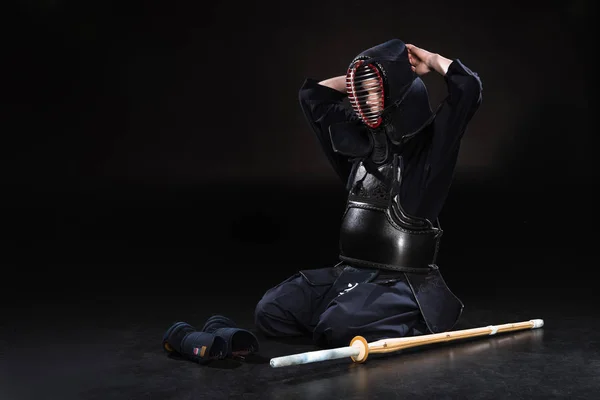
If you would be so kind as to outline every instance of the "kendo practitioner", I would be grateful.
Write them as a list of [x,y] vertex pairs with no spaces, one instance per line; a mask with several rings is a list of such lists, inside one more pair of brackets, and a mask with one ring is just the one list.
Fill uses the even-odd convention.
[[[435,262],[442,232],[438,219],[452,181],[461,141],[468,124],[482,101],[482,85],[479,77],[458,59],[449,59],[394,38],[368,49],[352,60],[345,75],[319,81],[308,77],[299,90],[300,106],[333,168],[346,186],[348,196],[339,236],[339,263],[333,267],[302,270],[267,291],[255,308],[255,322],[258,330],[269,337],[311,335],[316,346],[325,347],[347,346],[354,336],[362,335],[367,341],[442,332],[452,329],[461,315],[463,304],[448,288]],[[447,83],[447,97],[432,111],[425,84],[420,77],[431,72],[439,73]]]

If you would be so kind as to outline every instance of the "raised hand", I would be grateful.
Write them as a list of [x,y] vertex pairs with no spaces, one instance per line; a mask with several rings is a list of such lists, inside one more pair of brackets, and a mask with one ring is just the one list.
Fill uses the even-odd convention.
[[436,53],[433,53],[411,44],[405,44],[408,51],[408,59],[412,69],[417,75],[422,76],[434,70],[443,75],[445,75],[452,60],[446,58]]
[[435,54],[411,44],[405,44],[408,51],[408,58],[411,65],[411,69],[415,72],[420,76],[429,73],[432,69],[431,65],[431,61]]

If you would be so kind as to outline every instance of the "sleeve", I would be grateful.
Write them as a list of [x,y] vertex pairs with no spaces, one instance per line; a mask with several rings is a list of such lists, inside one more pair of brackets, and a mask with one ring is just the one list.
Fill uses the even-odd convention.
[[331,125],[339,122],[350,121],[355,118],[350,108],[343,102],[346,97],[346,95],[326,86],[321,85],[314,79],[308,78],[304,82],[299,91],[299,100],[301,108],[309,124],[317,138],[324,152],[330,163],[345,185],[351,170],[351,165],[346,157],[334,152],[331,142],[329,132],[329,128]]
[[453,170],[462,138],[470,121],[482,102],[482,84],[478,75],[462,64],[460,60],[456,59],[451,64],[444,78],[447,86],[448,94],[437,114],[434,124],[434,131],[431,148],[429,177],[428,181],[434,180],[439,174],[443,175],[446,170]]

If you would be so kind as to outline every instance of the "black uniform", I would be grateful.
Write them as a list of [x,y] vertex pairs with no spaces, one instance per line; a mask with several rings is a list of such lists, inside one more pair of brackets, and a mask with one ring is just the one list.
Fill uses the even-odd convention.
[[444,283],[435,261],[442,232],[437,220],[451,184],[462,137],[468,123],[481,103],[482,86],[479,77],[457,59],[452,62],[445,77],[449,95],[433,113],[423,82],[410,69],[404,42],[394,39],[365,51],[354,60],[369,60],[382,73],[386,95],[386,109],[381,127],[369,129],[345,101],[346,95],[307,78],[299,92],[301,107],[333,167],[348,189],[348,200],[340,232],[340,263],[333,267],[301,271],[267,291],[256,307],[255,320],[257,327],[268,336],[312,335],[316,344],[323,347],[346,346],[354,336],[360,335],[369,341],[390,337],[401,337],[450,330],[457,321],[463,306]]

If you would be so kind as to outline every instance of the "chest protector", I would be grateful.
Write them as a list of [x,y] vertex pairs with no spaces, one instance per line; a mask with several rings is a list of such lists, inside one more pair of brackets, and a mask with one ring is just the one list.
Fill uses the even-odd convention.
[[[366,167],[364,161],[359,161],[352,181],[346,209],[342,219],[340,234],[340,259],[355,266],[393,270],[405,272],[416,272],[427,273],[435,263],[442,231],[439,227],[434,227],[430,221],[408,215],[401,206],[396,188],[402,183],[399,177],[401,173],[400,168],[393,163]],[[368,169],[373,169],[371,174]]]

